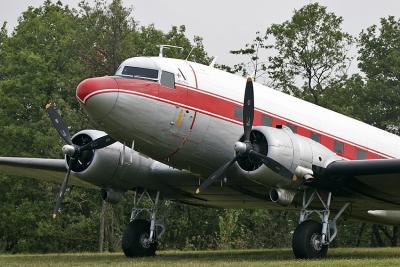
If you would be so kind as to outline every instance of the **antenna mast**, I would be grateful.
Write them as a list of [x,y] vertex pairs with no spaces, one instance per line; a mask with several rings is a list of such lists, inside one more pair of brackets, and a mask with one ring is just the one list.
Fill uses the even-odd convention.
[[174,48],[178,49],[183,50],[183,47],[171,45],[159,45],[160,48],[159,53],[159,57],[163,57],[163,52],[164,48]]

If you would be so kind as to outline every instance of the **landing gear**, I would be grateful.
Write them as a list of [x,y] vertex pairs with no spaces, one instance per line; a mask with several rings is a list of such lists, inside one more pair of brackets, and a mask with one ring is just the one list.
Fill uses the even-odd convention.
[[323,245],[321,233],[322,229],[322,224],[312,220],[307,220],[299,224],[295,231],[293,235],[292,245],[294,254],[296,258],[304,259],[321,258],[326,257],[328,249],[328,245]]
[[[123,232],[122,243],[122,248],[126,257],[135,257],[154,256],[157,249],[158,239],[159,241],[165,231],[165,227],[163,221],[156,218],[156,216],[160,206],[160,193],[158,190],[153,197],[147,190],[143,190],[140,192],[135,190],[134,205],[131,214],[130,222]],[[146,196],[150,200],[151,208],[140,207]],[[141,214],[143,216],[148,215],[150,220],[142,219],[138,218]]]
[[150,235],[150,224],[147,220],[138,219],[130,222],[123,232],[122,242],[122,246],[124,253],[127,257],[154,256],[157,248],[157,242],[148,242]]
[[[324,196],[316,190],[307,198],[307,191],[304,191],[303,198],[303,203],[299,223],[293,235],[292,244],[293,252],[296,258],[303,259],[313,259],[326,257],[329,245],[335,238],[337,234],[336,222],[350,204],[351,203],[346,203],[338,212],[332,220],[329,220],[330,212],[330,207],[332,196],[331,191]],[[323,206],[323,210],[317,210],[309,209],[310,204],[315,199],[315,195]],[[320,216],[321,223],[313,220],[308,220],[309,216],[314,213]]]

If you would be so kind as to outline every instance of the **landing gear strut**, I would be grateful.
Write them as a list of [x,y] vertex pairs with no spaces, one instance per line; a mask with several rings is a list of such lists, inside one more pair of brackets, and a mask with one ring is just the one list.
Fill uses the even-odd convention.
[[[124,230],[122,240],[122,248],[126,257],[133,257],[154,256],[157,249],[158,240],[160,240],[165,231],[165,226],[162,219],[157,219],[157,213],[159,210],[161,202],[160,197],[160,193],[158,190],[154,195],[145,190],[140,191],[136,189],[134,199],[134,206],[131,213],[130,222]],[[145,197],[149,199],[151,207],[147,208],[142,205]],[[150,219],[139,219],[140,214],[143,216],[147,215]]]
[[[303,198],[303,202],[299,223],[293,235],[292,246],[293,251],[296,258],[305,259],[321,258],[326,257],[329,244],[335,239],[337,232],[336,222],[351,203],[346,203],[338,212],[332,220],[329,220],[330,212],[330,206],[332,198],[332,193],[329,191],[325,197],[319,192],[316,189],[311,195],[307,197],[307,191],[304,191]],[[324,208],[320,210],[309,209],[310,205],[316,196]],[[307,218],[314,213],[320,216],[321,223]]]

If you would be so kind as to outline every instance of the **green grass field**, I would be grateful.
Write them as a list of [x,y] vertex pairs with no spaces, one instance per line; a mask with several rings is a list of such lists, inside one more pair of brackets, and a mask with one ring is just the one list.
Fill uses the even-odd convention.
[[292,266],[362,266],[400,266],[400,247],[398,248],[381,248],[377,249],[365,248],[350,248],[330,249],[328,259],[320,260],[304,261],[294,260],[290,249],[237,250],[184,252],[180,251],[159,251],[157,256],[149,258],[128,259],[120,253],[104,253],[48,254],[30,254],[0,255],[0,266],[90,266],[198,266],[283,266],[287,267]]

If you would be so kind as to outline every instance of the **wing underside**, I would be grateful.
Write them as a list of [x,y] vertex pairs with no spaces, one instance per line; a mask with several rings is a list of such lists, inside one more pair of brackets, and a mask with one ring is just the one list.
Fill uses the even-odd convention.
[[[0,157],[0,173],[8,175],[33,178],[42,181],[51,182],[61,184],[64,178],[66,171],[66,164],[64,159],[54,159],[32,158],[8,157]],[[95,186],[90,184],[75,177],[71,175],[71,184],[87,188],[94,188]]]
[[[312,186],[335,192],[339,195],[354,197],[358,196],[362,196],[370,200],[371,205],[370,210],[374,202],[379,203],[384,202],[387,206],[400,208],[400,159],[380,159],[378,160],[368,160],[336,161],[331,163],[325,168],[314,167],[314,171],[316,179],[311,184]],[[369,204],[364,206],[368,209]]]

